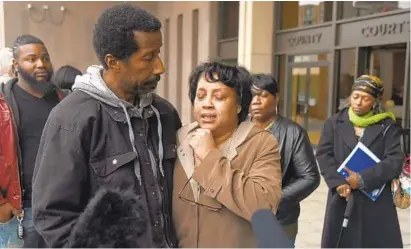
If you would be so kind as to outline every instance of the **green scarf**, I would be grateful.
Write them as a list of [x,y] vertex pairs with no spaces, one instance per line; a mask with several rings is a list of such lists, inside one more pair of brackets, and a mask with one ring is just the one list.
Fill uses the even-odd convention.
[[378,113],[378,114],[373,113],[372,111],[367,114],[363,116],[359,116],[355,114],[351,107],[350,107],[348,111],[349,119],[355,126],[363,128],[376,123],[387,118],[390,118],[395,121],[396,120],[395,115],[391,112]]

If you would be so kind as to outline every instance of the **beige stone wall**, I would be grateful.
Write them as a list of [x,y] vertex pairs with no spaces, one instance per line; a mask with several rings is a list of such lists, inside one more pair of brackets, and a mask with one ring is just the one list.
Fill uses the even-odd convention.
[[[157,14],[163,24],[168,23],[163,29],[163,42],[165,45],[162,50],[161,54],[166,68],[166,72],[161,81],[157,92],[162,96],[169,100],[177,109],[184,125],[192,122],[192,118],[191,104],[188,97],[188,78],[191,71],[197,64],[216,56],[217,32],[217,17],[216,2],[210,2],[194,1],[192,2],[158,2]],[[197,22],[192,21],[197,14]],[[197,27],[192,26],[197,24]]]
[[[69,2],[61,1],[39,2],[8,1],[3,2],[4,10],[4,41],[6,46],[11,46],[16,37],[22,34],[26,33],[34,35],[43,40],[48,48],[55,69],[67,64],[77,67],[83,71],[90,65],[98,63],[92,44],[92,34],[93,26],[103,10],[113,5],[121,2],[102,1],[90,2]],[[156,14],[157,6],[157,2],[129,2],[140,6]],[[49,15],[42,21],[43,14],[42,5],[48,5],[49,9]],[[66,8],[63,23],[57,24],[62,20],[63,14],[60,9],[61,5]],[[0,47],[2,44],[2,26],[0,23]],[[27,6],[30,3],[34,8],[29,12]],[[0,22],[2,16],[1,6],[0,8]]]
[[0,48],[4,47],[5,45],[5,31],[4,29],[5,25],[4,18],[4,2],[0,0]]
[[[36,36],[43,40],[48,48],[55,69],[67,64],[74,66],[83,71],[90,65],[99,63],[94,53],[92,45],[92,29],[97,19],[104,9],[122,2],[105,2],[101,1],[91,2],[66,2],[60,1],[44,2],[17,2],[12,1],[4,2],[0,1],[0,46],[10,46],[18,35],[28,33]],[[130,2],[146,9],[158,17],[163,24],[163,43],[162,56],[167,70],[160,83],[157,92],[162,96],[168,99],[178,110],[184,124],[191,122],[191,105],[188,98],[188,76],[192,69],[200,62],[216,57],[217,50],[218,18],[218,11],[217,2],[198,1],[188,2],[153,2],[140,1],[136,2]],[[48,14],[43,20],[43,5],[48,5]],[[63,14],[60,10],[61,6],[65,7],[64,19],[61,23]],[[29,11],[27,7],[29,3],[34,7]]]
[[274,10],[274,2],[248,1],[240,1],[240,17],[238,49],[238,64],[242,65],[249,69],[253,73],[273,73],[273,50]]

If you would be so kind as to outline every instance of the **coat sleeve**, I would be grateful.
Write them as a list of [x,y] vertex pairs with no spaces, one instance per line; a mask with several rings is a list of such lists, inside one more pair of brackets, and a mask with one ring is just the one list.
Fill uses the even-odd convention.
[[330,118],[325,123],[322,131],[320,141],[316,152],[317,160],[319,165],[320,171],[326,183],[331,190],[343,184],[348,184],[344,177],[337,172],[337,170],[340,165],[336,160],[334,154],[334,132],[332,121]]
[[175,130],[179,130],[182,126],[182,123],[179,115],[177,111],[175,110],[173,111],[174,115],[175,125]]
[[292,167],[293,176],[296,180],[291,183],[283,188],[282,193],[282,199],[287,201],[296,202],[300,202],[313,192],[320,184],[320,176],[315,156],[310,142],[306,132],[303,130],[297,132],[297,138],[291,151],[285,153],[290,153],[292,154],[291,158],[292,162],[290,166]]
[[276,140],[268,133],[262,132],[256,136],[254,142],[259,148],[256,154],[250,170],[247,174],[239,169],[233,169],[229,160],[224,157],[220,151],[216,149],[212,150],[195,170],[192,177],[205,189],[204,194],[212,198],[214,198],[231,211],[237,215],[249,221],[250,221],[253,213],[260,209],[271,209],[275,214],[281,197],[281,172],[279,146]]
[[81,140],[81,134],[70,127],[64,127],[56,122],[55,118],[50,116],[44,129],[39,148],[33,178],[33,189],[32,198],[34,227],[51,248],[59,247],[63,247],[67,241],[71,230],[86,205],[89,198],[88,187],[86,184],[88,177],[87,165]]
[[6,203],[7,201],[0,192],[0,206]]
[[375,166],[359,172],[364,182],[364,189],[370,192],[388,182],[399,176],[401,172],[404,160],[404,155],[401,149],[401,128],[396,125],[391,125],[388,129],[386,133],[383,137],[384,155],[382,161]]

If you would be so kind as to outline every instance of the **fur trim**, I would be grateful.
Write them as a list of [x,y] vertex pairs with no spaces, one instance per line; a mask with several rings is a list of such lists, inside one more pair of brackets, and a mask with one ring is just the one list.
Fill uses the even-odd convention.
[[96,248],[100,247],[107,248],[136,248],[140,247],[138,240],[145,231],[147,227],[147,222],[145,213],[143,206],[139,197],[132,193],[114,190],[100,189],[90,201],[86,208],[79,218],[70,235],[67,247],[86,248]]

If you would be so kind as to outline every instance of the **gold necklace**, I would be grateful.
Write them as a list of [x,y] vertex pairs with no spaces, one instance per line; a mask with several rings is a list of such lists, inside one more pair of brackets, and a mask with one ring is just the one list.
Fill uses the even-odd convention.
[[266,128],[265,126],[265,130],[268,130],[270,127],[271,129],[271,127],[275,122],[276,121],[272,121]]
[[278,116],[275,116],[273,121],[266,127],[265,126],[265,130],[267,130],[271,128],[276,122],[278,120]]

